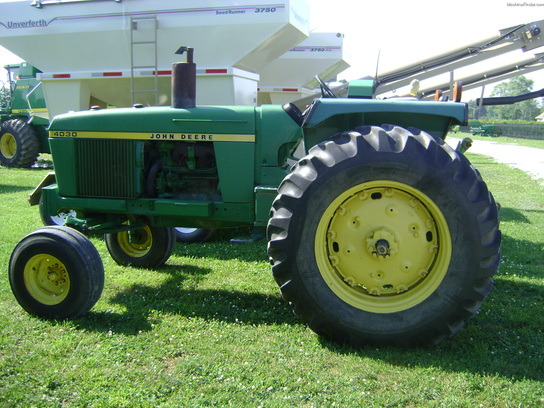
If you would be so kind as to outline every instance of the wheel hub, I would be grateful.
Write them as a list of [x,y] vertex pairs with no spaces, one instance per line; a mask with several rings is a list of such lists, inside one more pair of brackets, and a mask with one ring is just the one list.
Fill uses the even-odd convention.
[[117,238],[120,249],[129,256],[137,258],[145,256],[150,251],[152,243],[152,234],[148,226],[135,230],[121,232],[117,234]]
[[389,245],[388,241],[381,239],[376,242],[376,250],[378,254],[384,256],[389,254]]
[[367,248],[372,257],[382,261],[389,258],[394,255],[398,252],[398,245],[394,235],[385,229],[381,229],[370,233],[371,237],[366,240]]
[[70,280],[69,275],[64,264],[55,257],[47,254],[39,254],[34,256],[30,259],[25,267],[24,274],[24,281],[28,291],[32,297],[41,303],[49,305],[54,305],[63,301],[66,297],[69,291],[70,285]]
[[15,137],[10,133],[4,133],[0,138],[0,151],[3,156],[9,159],[13,158],[17,151],[17,143]]
[[391,181],[373,181],[354,187],[339,195],[330,205],[322,216],[318,229],[326,239],[320,243],[316,234],[316,253],[320,270],[328,285],[344,300],[361,308],[379,312],[388,312],[402,309],[420,302],[434,291],[447,270],[451,253],[451,240],[445,219],[436,205],[420,191],[407,185]]

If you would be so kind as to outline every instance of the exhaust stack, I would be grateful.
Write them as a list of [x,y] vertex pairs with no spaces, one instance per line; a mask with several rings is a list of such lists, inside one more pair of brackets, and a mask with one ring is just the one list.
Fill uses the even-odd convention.
[[182,54],[187,51],[187,58],[186,62],[174,63],[172,67],[172,74],[171,99],[173,108],[180,109],[194,108],[196,105],[196,65],[193,61],[193,56],[194,48],[183,46],[176,51],[176,54]]

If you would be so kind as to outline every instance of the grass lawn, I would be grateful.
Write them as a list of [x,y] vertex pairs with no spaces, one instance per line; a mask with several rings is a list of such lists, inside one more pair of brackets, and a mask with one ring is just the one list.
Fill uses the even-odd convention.
[[231,244],[228,239],[247,231],[222,231],[206,244],[179,245],[165,267],[157,271],[118,266],[111,260],[101,239],[92,239],[103,258],[106,274],[104,294],[87,316],[73,321],[60,322],[39,320],[26,314],[16,302],[10,290],[7,273],[10,252],[25,234],[41,226],[37,208],[27,206],[26,197],[48,171],[0,168],[0,322],[0,407],[206,407],[210,406],[267,407],[544,407],[544,210],[544,188],[520,170],[512,169],[483,156],[467,153],[502,206],[503,255],[495,287],[478,314],[456,336],[435,347],[407,350],[385,347],[369,347],[356,350],[325,341],[301,324],[282,300],[271,274],[264,241],[248,244]]

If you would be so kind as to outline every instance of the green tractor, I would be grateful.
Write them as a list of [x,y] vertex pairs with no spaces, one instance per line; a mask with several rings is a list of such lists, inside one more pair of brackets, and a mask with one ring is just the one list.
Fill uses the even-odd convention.
[[[6,167],[28,168],[32,166],[36,161],[40,153],[50,153],[48,128],[49,124],[49,117],[41,81],[36,78],[41,71],[29,64],[24,62],[20,64],[5,65],[9,78],[0,91],[0,164]],[[178,241],[187,243],[202,242],[211,237],[215,230],[211,229],[176,227],[176,236]],[[69,212],[60,213],[53,216],[40,213],[44,225],[56,225],[63,224]]]
[[47,128],[49,121],[42,84],[36,77],[41,71],[29,64],[24,62],[20,64],[7,65],[3,67],[8,71],[8,81],[1,90],[0,123],[0,164],[7,167],[31,167],[36,161],[40,153],[50,153]]
[[[77,318],[90,310],[102,294],[104,271],[100,256],[86,234],[103,234],[108,251],[118,264],[155,268],[167,262],[175,245],[175,225],[210,229],[244,226],[266,229],[272,272],[282,294],[297,316],[319,335],[356,347],[366,344],[411,346],[437,343],[459,331],[466,319],[475,314],[492,287],[492,277],[498,269],[501,239],[496,205],[482,178],[460,151],[453,150],[443,141],[450,126],[467,122],[467,108],[464,103],[372,99],[373,82],[356,80],[348,85],[348,98],[340,98],[321,80],[322,97],[314,100],[302,113],[293,103],[282,106],[195,106],[195,66],[190,48],[186,63],[173,64],[172,107],[141,107],[86,111],[57,116],[51,123],[49,136],[56,177],[47,176],[30,197],[31,204],[41,204],[43,213],[51,216],[71,210],[65,225],[40,228],[22,239],[12,253],[9,268],[10,285],[18,302],[30,314],[49,319]],[[302,144],[305,154],[292,165],[293,152]]]

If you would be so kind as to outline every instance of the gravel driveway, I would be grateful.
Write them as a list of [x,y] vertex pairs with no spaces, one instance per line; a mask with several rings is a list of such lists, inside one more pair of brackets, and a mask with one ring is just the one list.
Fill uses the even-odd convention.
[[[497,161],[525,171],[535,179],[540,181],[540,184],[544,186],[544,149],[533,148],[508,144],[502,144],[492,141],[474,140],[473,144],[468,151],[472,153],[480,154],[492,157]],[[446,140],[449,145],[455,148],[461,139],[448,137]]]

